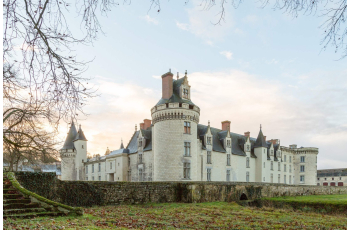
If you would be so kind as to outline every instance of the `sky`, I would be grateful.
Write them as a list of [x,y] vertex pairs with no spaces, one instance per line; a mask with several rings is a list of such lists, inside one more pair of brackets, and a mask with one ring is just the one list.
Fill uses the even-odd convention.
[[[340,54],[334,52],[334,47],[329,46],[325,51],[321,50],[322,29],[320,27],[324,19],[316,14],[308,15],[300,15],[296,18],[277,10],[273,10],[272,4],[262,8],[252,1],[246,1],[236,9],[227,3],[225,21],[215,26],[219,9],[215,7],[208,11],[203,9],[199,1],[163,1],[160,13],[154,8],[150,8],[150,1],[132,1],[131,4],[122,4],[112,9],[106,17],[101,17],[100,21],[104,32],[93,45],[87,46],[83,45],[75,47],[79,59],[92,60],[84,76],[93,78],[91,84],[97,89],[100,96],[90,99],[84,110],[89,115],[84,117],[80,116],[78,121],[88,140],[88,153],[93,154],[104,154],[107,148],[111,150],[119,149],[121,138],[126,146],[135,131],[135,124],[139,125],[145,119],[151,119],[150,109],[161,99],[161,80],[160,76],[171,69],[173,73],[179,72],[181,78],[187,69],[192,101],[201,108],[200,123],[207,124],[209,119],[212,127],[221,128],[221,121],[231,120],[231,132],[242,134],[249,130],[253,138],[258,135],[260,123],[266,139],[280,139],[282,147],[292,144],[305,147],[319,147],[318,169],[346,167],[347,137],[346,58],[339,60]],[[68,129],[68,124],[60,124],[60,138],[64,139]],[[72,15],[72,28],[79,30],[79,23]]]

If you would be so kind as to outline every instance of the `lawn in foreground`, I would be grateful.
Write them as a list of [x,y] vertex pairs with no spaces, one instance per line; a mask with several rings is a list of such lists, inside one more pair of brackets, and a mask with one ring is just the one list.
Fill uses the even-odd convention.
[[294,202],[313,203],[335,204],[342,204],[346,205],[347,203],[347,194],[342,194],[340,195],[316,195],[304,196],[284,197],[265,198],[263,198],[268,200],[283,201],[287,202],[289,201]]
[[192,204],[179,203],[131,205],[108,206],[88,208],[84,210],[85,214],[81,217],[43,217],[26,220],[4,220],[4,229],[103,229],[128,228],[141,229],[161,228],[204,229],[208,228],[213,229],[295,229],[346,229],[346,224],[347,220],[345,215],[326,215],[296,211],[261,208],[263,209],[243,207],[235,203],[217,202],[205,203]]

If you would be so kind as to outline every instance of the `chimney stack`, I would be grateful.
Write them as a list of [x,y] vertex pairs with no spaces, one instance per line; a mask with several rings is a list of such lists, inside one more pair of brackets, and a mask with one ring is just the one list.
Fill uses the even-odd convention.
[[272,143],[275,144],[273,145],[278,144],[278,139],[272,139],[268,141]]
[[230,123],[232,122],[227,120],[225,121],[220,122],[222,123],[222,130],[225,131],[227,130],[230,131]]
[[153,122],[149,119],[144,119],[144,128],[145,130],[150,127],[151,127],[151,122]]
[[162,75],[162,98],[164,99],[168,99],[172,96],[173,92],[173,74],[170,72],[168,72]]
[[250,132],[248,131],[244,133],[244,136],[249,138],[250,136]]
[[264,136],[264,139],[266,143],[266,136]]
[[146,125],[144,123],[140,123],[140,130],[143,129],[144,129],[144,125]]

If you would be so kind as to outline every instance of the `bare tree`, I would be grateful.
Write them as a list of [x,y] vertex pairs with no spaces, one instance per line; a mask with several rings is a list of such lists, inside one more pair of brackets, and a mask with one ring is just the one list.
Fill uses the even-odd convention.
[[[312,15],[317,15],[324,18],[324,22],[320,25],[320,29],[324,30],[324,34],[321,40],[322,49],[325,50],[330,43],[335,48],[335,52],[342,51],[341,58],[343,58],[347,56],[347,5],[347,0],[259,0],[262,8],[263,8],[270,4],[273,5],[273,10],[281,10],[293,17],[297,17],[301,14]],[[219,7],[217,21],[213,24],[217,25],[225,20],[226,8],[227,4],[231,4],[236,9],[244,0],[201,0],[201,6],[206,10],[210,10],[214,7]],[[157,1],[157,2],[159,6],[159,1]]]

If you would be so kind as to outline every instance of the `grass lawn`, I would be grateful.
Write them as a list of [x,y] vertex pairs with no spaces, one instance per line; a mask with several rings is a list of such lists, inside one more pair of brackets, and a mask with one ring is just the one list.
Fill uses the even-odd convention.
[[320,203],[329,204],[342,205],[346,205],[347,203],[347,194],[344,194],[340,195],[317,195],[305,196],[285,197],[268,198],[264,198],[264,199],[269,200],[289,202],[293,202],[312,203]]
[[306,213],[299,211],[295,211],[266,208],[259,209],[239,206],[235,203],[217,202],[205,203],[192,204],[179,203],[132,205],[106,206],[100,207],[86,208],[84,216],[78,217],[43,217],[26,220],[16,220],[6,219],[3,224],[5,229],[107,229],[126,228],[140,229],[144,228],[151,229],[159,228],[200,229],[274,229],[346,229],[347,220],[345,215],[325,215],[313,213]]

